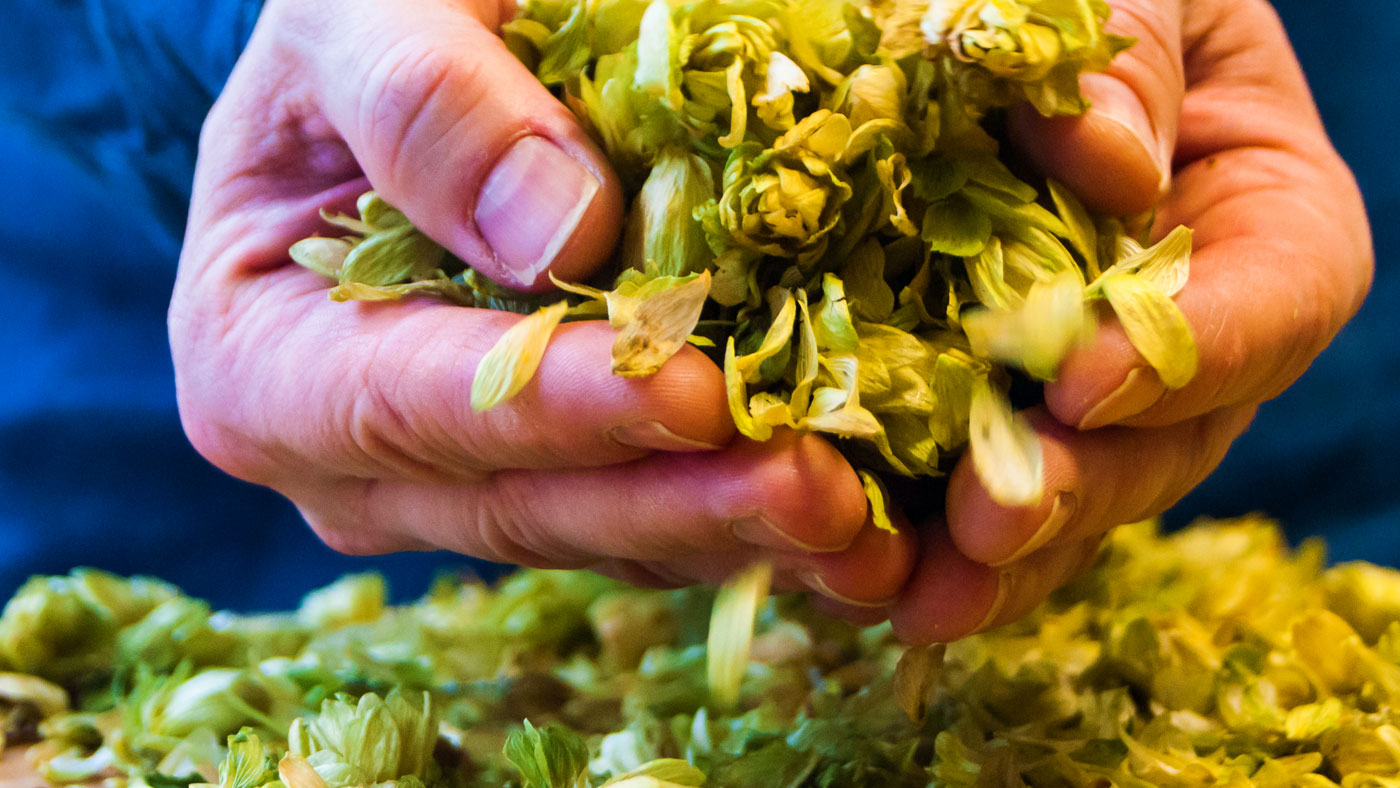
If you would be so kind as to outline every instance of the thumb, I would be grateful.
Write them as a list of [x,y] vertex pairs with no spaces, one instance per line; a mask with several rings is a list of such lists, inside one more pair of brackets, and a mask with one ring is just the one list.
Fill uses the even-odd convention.
[[1172,158],[1185,86],[1181,39],[1182,0],[1112,0],[1108,31],[1137,39],[1134,45],[1116,57],[1107,72],[1082,75],[1081,90],[1092,106],[1084,116],[1045,118],[1028,105],[1016,108],[1011,120],[1012,139],[1042,172],[1070,186],[1092,209],[1113,215],[1127,215],[1150,209],[1170,183]]
[[355,156],[372,184],[427,234],[492,279],[523,290],[548,288],[547,269],[566,280],[585,279],[609,254],[617,238],[623,208],[620,185],[604,157],[571,115],[508,50],[494,31],[500,10],[471,3],[444,3],[427,0],[353,0],[333,19],[320,21],[341,31],[315,36],[316,47],[329,53],[313,57],[325,114]]

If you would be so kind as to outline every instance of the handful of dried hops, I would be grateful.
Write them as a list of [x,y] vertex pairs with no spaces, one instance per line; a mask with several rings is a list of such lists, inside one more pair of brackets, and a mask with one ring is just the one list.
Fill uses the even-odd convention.
[[1136,348],[1169,388],[1185,386],[1197,368],[1194,340],[1172,297],[1186,282],[1192,234],[1180,226],[1146,249],[1114,218],[1092,216],[1072,193],[1053,180],[1032,185],[1003,161],[994,129],[1001,110],[1024,99],[1046,115],[1083,112],[1078,74],[1104,68],[1130,42],[1103,32],[1109,8],[1102,0],[687,0],[525,0],[518,17],[503,27],[507,44],[591,129],[629,190],[631,203],[616,266],[602,283],[557,283],[561,292],[532,295],[510,291],[454,258],[371,191],[358,202],[359,217],[325,216],[346,235],[302,240],[291,249],[292,259],[337,281],[330,295],[337,300],[383,300],[428,293],[462,305],[531,313],[502,337],[477,370],[471,405],[480,411],[503,403],[528,383],[560,321],[606,319],[618,331],[611,370],[626,377],[650,375],[689,341],[723,365],[731,414],[741,434],[764,441],[781,426],[835,437],[861,473],[880,520],[884,509],[878,474],[940,476],[969,443],[977,472],[997,500],[1008,505],[1036,503],[1042,494],[1040,443],[1006,400],[1013,374],[1052,381],[1065,355],[1091,340],[1100,302],[1113,309]]

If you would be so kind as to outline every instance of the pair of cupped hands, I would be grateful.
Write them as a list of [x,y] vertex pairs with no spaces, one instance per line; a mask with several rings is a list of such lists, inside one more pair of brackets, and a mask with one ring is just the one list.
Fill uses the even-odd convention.
[[715,583],[758,558],[774,563],[776,588],[811,590],[829,611],[863,623],[889,618],[911,644],[950,640],[1018,618],[1089,564],[1106,529],[1161,512],[1202,480],[1249,423],[1258,405],[1292,383],[1359,307],[1373,272],[1369,230],[1355,183],[1327,137],[1283,29],[1266,0],[1114,0],[1110,30],[1139,39],[1107,72],[1082,78],[1092,109],[1084,117],[1044,119],[1028,109],[1012,113],[1011,136],[1026,157],[1100,211],[1126,215],[1157,205],[1157,234],[1183,223],[1196,231],[1190,282],[1176,299],[1199,342],[1200,372],[1186,388],[1168,391],[1112,321],[1068,361],[1031,416],[1044,450],[1045,495],[1037,505],[1010,509],[992,501],[965,458],[948,481],[945,516],[888,533],[873,527],[858,477],[833,446],[817,435],[786,433],[760,444],[735,435],[721,371],[699,351],[686,347],[651,378],[623,379],[608,372],[613,330],[599,321],[560,327],[532,383],[503,407],[475,414],[468,397],[478,361],[519,316],[419,299],[388,305],[332,303],[326,280],[289,262],[290,244],[324,229],[318,208],[349,207],[370,184],[449,250],[495,280],[533,291],[550,288],[547,274],[580,281],[606,261],[625,210],[618,180],[576,119],[509,53],[495,32],[512,12],[510,0],[269,0],[239,63],[204,125],[188,229],[168,318],[182,419],[192,443],[219,468],[287,495],[328,545],[353,555],[436,548],[522,565],[595,569],[645,586]]

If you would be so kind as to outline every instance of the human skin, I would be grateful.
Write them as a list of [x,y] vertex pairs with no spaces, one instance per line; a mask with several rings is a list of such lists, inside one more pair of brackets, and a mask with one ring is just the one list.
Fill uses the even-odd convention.
[[1169,392],[1133,348],[1117,322],[1108,317],[1093,346],[1071,356],[1045,392],[1046,403],[1030,412],[1044,451],[1046,493],[1034,507],[1008,508],[994,503],[965,460],[953,471],[948,494],[946,528],[923,540],[919,565],[889,614],[899,635],[910,642],[949,640],[1015,619],[1041,602],[1049,592],[1087,567],[1108,528],[1161,513],[1205,478],[1248,425],[1258,406],[1292,384],[1358,309],[1371,283],[1374,250],[1356,182],[1330,142],[1276,12],[1263,0],[1116,0],[1109,28],[1139,40],[1105,75],[1086,75],[1083,88],[1096,107],[1084,118],[1046,120],[1021,111],[1013,119],[1013,137],[1034,163],[1073,187],[1096,209],[1126,215],[1156,206],[1155,238],[1182,224],[1195,230],[1190,281],[1176,298],[1198,341],[1200,369],[1189,385]]
[[598,323],[561,326],[533,382],[508,404],[479,415],[467,405],[476,362],[518,316],[417,300],[387,305],[330,303],[324,279],[289,263],[287,246],[322,228],[315,211],[326,205],[348,207],[370,183],[435,239],[490,276],[533,290],[547,287],[546,268],[564,279],[581,279],[603,262],[615,239],[622,206],[616,178],[570,114],[511,57],[494,33],[510,9],[491,1],[270,0],[245,52],[205,125],[186,241],[169,317],[182,419],[194,445],[219,468],[287,495],[331,547],[356,554],[436,548],[532,566],[591,567],[647,586],[716,581],[758,556],[776,562],[778,588],[816,590],[830,610],[861,622],[890,616],[900,636],[914,643],[956,638],[1019,617],[1086,564],[1111,526],[1161,512],[1206,476],[1263,401],[1290,385],[1358,307],[1372,275],[1369,232],[1355,184],[1328,142],[1281,27],[1264,0],[1119,0],[1109,27],[1140,40],[1106,74],[1085,76],[1093,108],[1084,118],[1046,120],[1028,111],[1013,114],[1012,135],[1028,157],[1101,210],[1123,215],[1159,204],[1155,233],[1186,223],[1196,231],[1191,281],[1176,299],[1199,340],[1200,370],[1190,386],[1167,393],[1108,314],[1095,344],[1070,358],[1032,417],[1044,447],[1047,494],[1035,507],[1005,508],[992,502],[965,459],[950,478],[946,517],[889,536],[869,523],[857,476],[824,439],[785,433],[763,445],[734,436],[719,369],[690,347],[649,378],[631,381],[608,374],[612,331]]
[[600,322],[567,324],[558,329],[533,382],[509,402],[485,413],[472,412],[469,393],[478,360],[520,316],[418,299],[388,305],[331,303],[326,280],[289,262],[289,244],[325,228],[316,212],[326,206],[348,209],[370,183],[430,235],[485,274],[525,289],[547,289],[546,267],[564,279],[583,279],[606,259],[616,239],[623,205],[616,177],[571,114],[518,63],[494,33],[507,12],[495,1],[270,0],[203,130],[187,233],[168,319],[182,422],[195,447],[222,470],[284,493],[329,546],[354,555],[440,548],[498,561],[545,567],[592,567],[646,586],[718,581],[753,559],[767,558],[776,565],[775,584],[872,605],[893,598],[906,580],[917,550],[912,528],[892,538],[869,523],[860,480],[836,450],[818,436],[787,433],[763,445],[735,437],[720,369],[688,346],[653,377],[631,380],[609,374],[612,330]]

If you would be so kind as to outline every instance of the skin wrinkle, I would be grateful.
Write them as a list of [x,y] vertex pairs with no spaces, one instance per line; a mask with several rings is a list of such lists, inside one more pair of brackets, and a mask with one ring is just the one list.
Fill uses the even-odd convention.
[[[413,142],[425,126],[431,130],[433,120],[431,111],[440,103],[443,90],[456,82],[456,71],[468,68],[468,85],[476,76],[480,65],[452,58],[425,45],[424,36],[411,36],[396,43],[379,57],[379,67],[371,70],[372,76],[384,71],[383,77],[369,79],[362,87],[355,126],[357,138],[367,147],[385,152],[380,168],[396,183],[402,178],[400,158],[406,149],[418,153]],[[438,163],[438,157],[424,156],[418,162],[419,167]],[[436,145],[442,142],[442,135],[437,135]],[[471,107],[463,112],[464,117],[470,114]]]
[[1229,447],[1247,428],[1257,409],[1254,405],[1235,408],[1223,408],[1187,423],[1189,430],[1186,449],[1175,454],[1180,466],[1171,477],[1176,483],[1165,488],[1146,510],[1134,519],[1142,519],[1160,514],[1183,497],[1203,480],[1222,462]]
[[[523,479],[533,482],[528,471],[501,471],[477,485],[479,494],[470,496],[463,502],[472,507],[465,520],[473,525],[481,544],[487,547],[496,560],[528,566],[559,569],[582,568],[593,560],[592,555],[586,554],[557,536],[554,519],[533,509],[539,498],[513,488],[520,486]],[[463,551],[476,555],[475,549]]]
[[[391,336],[371,335],[365,339],[371,344],[359,351],[366,359],[359,368],[360,385],[352,397],[345,432],[354,451],[358,451],[367,465],[375,468],[382,474],[395,475],[417,480],[442,480],[445,475],[423,449],[424,445],[412,421],[405,414],[399,404],[402,400],[397,395],[401,378],[408,367],[383,363],[386,343],[393,348],[392,358],[397,358],[398,343],[390,343]],[[385,382],[383,369],[395,369],[391,378]]]

